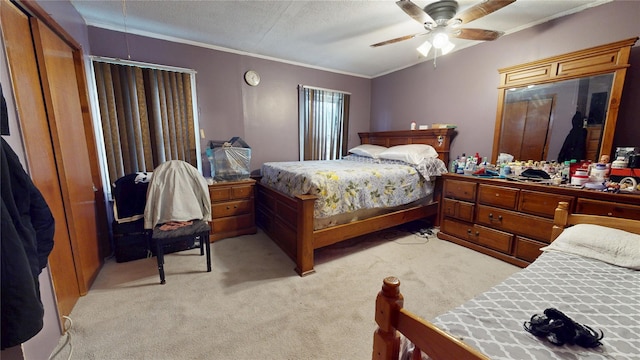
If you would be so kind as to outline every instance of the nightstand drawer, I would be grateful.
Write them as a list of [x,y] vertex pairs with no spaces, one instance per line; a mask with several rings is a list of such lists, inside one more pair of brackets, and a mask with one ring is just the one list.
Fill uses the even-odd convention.
[[550,241],[553,221],[549,219],[519,213],[512,211],[495,208],[482,205],[478,205],[477,214],[476,222],[500,230],[520,234],[525,234],[530,237],[549,243]]
[[573,197],[532,191],[522,190],[520,193],[520,198],[518,210],[524,212],[549,218],[553,218],[559,202],[569,202],[569,209],[571,209],[573,204]]
[[212,220],[211,225],[213,234],[229,232],[247,228],[251,228],[255,226],[253,214],[244,214],[244,215],[215,219]]
[[470,222],[473,221],[474,211],[475,204],[471,203],[444,198],[443,201],[443,212],[445,216],[453,217]]
[[444,183],[444,197],[474,202],[476,197],[476,184],[472,182],[447,179]]
[[509,209],[514,209],[516,208],[519,190],[517,189],[480,184],[478,194],[478,202],[484,204],[496,206]]
[[224,186],[216,186],[214,187],[210,186],[209,188],[211,200],[212,202],[219,201],[224,201],[228,200],[248,198],[253,195],[253,184],[251,183],[246,185]]
[[236,186],[232,187],[232,198],[237,199],[244,198],[248,198],[252,196],[253,194],[253,185],[250,185],[246,186]]
[[223,203],[216,204],[212,204],[212,218],[218,218],[237,215],[248,213],[252,211],[253,200],[240,200],[238,201],[231,201]]

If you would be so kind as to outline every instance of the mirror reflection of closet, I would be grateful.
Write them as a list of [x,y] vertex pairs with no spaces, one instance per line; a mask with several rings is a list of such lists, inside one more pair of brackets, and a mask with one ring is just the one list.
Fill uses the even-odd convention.
[[604,74],[590,77],[568,80],[548,84],[532,85],[506,90],[499,150],[514,155],[515,159],[527,160],[531,159],[552,161],[558,160],[561,148],[572,128],[572,121],[576,116],[580,121],[580,126],[585,128],[585,150],[582,156],[586,159],[593,159],[597,157],[614,74]]
[[631,46],[637,41],[637,37],[592,48],[544,59],[499,70],[500,82],[492,159],[494,163],[500,153],[508,153],[518,160],[557,160],[561,149],[572,128],[572,120],[577,123],[578,118],[582,119],[584,138],[584,159],[575,160],[597,160],[601,154],[611,155],[619,104],[622,93]]

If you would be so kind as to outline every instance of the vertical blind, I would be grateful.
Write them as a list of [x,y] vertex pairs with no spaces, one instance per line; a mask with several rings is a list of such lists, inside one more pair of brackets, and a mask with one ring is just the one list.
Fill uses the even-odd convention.
[[93,60],[94,69],[107,168],[110,183],[127,174],[139,171],[151,171],[160,164],[169,160],[183,160],[197,167],[197,146],[194,119],[192,85],[192,73],[173,71]]
[[343,92],[303,86],[299,86],[299,122],[300,160],[332,160],[341,158],[343,154],[347,154],[348,127],[350,94]]

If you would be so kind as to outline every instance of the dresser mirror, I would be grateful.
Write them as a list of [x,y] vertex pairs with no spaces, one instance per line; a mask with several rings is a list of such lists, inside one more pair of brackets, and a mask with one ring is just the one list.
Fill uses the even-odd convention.
[[[499,70],[500,82],[492,158],[494,163],[500,153],[508,153],[518,160],[567,160],[572,158],[596,161],[602,155],[611,155],[618,112],[631,47],[637,42],[637,37],[613,43],[536,61]],[[567,151],[562,147],[566,140],[585,144],[578,152]]]

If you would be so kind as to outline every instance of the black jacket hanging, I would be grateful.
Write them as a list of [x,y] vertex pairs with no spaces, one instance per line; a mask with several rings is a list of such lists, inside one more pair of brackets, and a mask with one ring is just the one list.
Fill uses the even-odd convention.
[[587,131],[584,127],[582,114],[577,110],[572,119],[572,128],[567,136],[559,153],[557,161],[560,163],[565,161],[574,159],[578,161],[585,160],[586,150],[586,143]]
[[55,222],[48,205],[23,168],[17,156],[5,140],[1,138],[2,144],[0,148],[1,208],[0,266],[1,270],[1,348],[3,349],[21,344],[35,335],[42,329],[44,311],[40,297],[38,277],[41,271],[47,264],[47,259],[53,247]]

